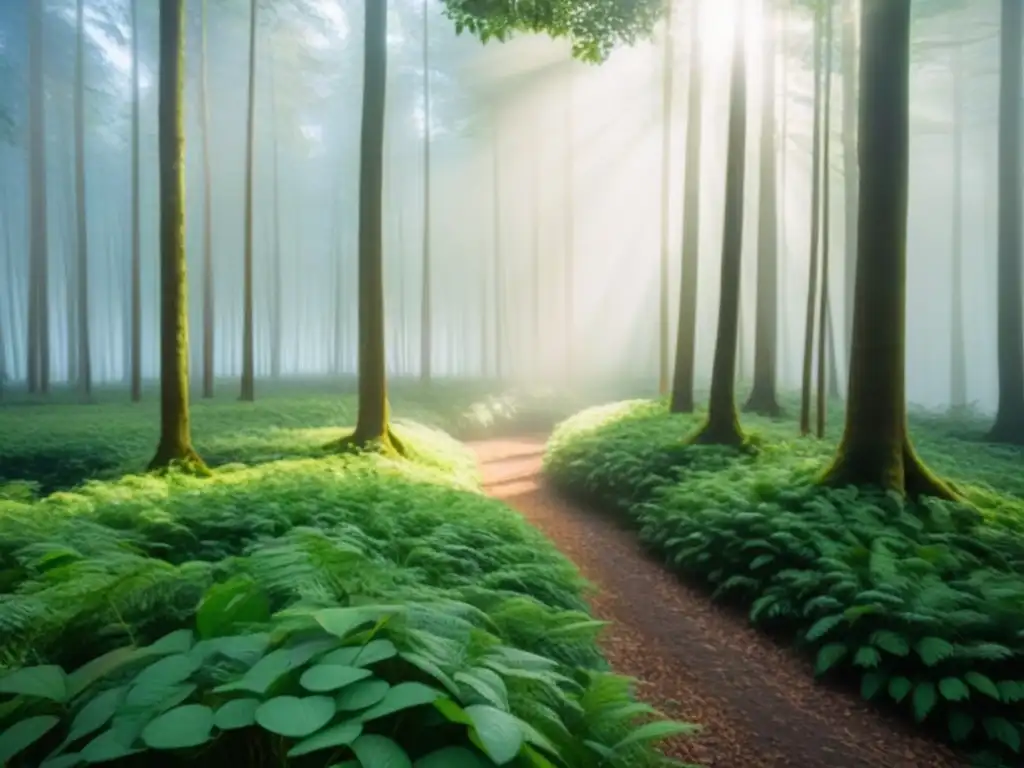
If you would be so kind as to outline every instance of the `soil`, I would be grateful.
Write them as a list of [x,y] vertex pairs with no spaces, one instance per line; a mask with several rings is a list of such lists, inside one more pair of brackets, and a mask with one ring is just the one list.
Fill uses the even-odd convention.
[[618,526],[607,517],[569,502],[545,486],[541,473],[544,436],[471,443],[480,463],[488,494],[504,501],[546,534],[597,588],[590,601],[596,616],[611,622],[600,643],[615,672],[638,679],[638,695],[671,718],[701,724],[700,734],[664,743],[664,754],[711,768],[957,768],[969,764],[940,745],[914,732],[910,725],[888,718],[851,693],[815,683],[810,663],[752,628],[744,617],[712,603],[706,593],[683,583],[641,550],[635,534]]

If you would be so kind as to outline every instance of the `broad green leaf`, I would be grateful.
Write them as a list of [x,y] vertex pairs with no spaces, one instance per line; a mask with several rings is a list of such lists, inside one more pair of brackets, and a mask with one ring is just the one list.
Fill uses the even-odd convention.
[[248,727],[255,724],[255,713],[261,703],[257,698],[242,698],[226,702],[214,713],[214,725],[221,730],[230,730]]
[[67,700],[68,696],[67,678],[61,667],[53,665],[45,665],[20,668],[0,678],[0,693],[7,694],[22,695],[50,700],[61,703]]
[[367,623],[375,622],[379,619],[400,612],[402,608],[395,606],[352,606],[348,607],[329,608],[317,611],[313,617],[325,631],[341,639],[345,639],[353,630]]
[[166,688],[186,681],[200,666],[200,662],[186,653],[168,656],[157,661],[139,672],[132,681],[133,687],[155,688]]
[[465,708],[465,712],[472,722],[475,731],[485,751],[491,759],[500,764],[509,763],[519,752],[525,739],[517,719],[513,715],[487,705],[473,705]]
[[124,700],[124,708],[129,711],[152,710],[155,714],[175,706],[187,699],[198,688],[193,682],[179,685],[165,686],[133,686],[129,691]]
[[907,656],[910,651],[910,647],[905,637],[890,630],[878,630],[871,635],[870,642],[874,645],[890,654],[902,657]]
[[0,764],[4,763],[13,757],[34,744],[43,737],[61,721],[58,717],[49,715],[40,715],[21,720],[0,734]]
[[47,758],[38,768],[73,768],[78,765],[83,761],[82,757],[77,753],[66,753]]
[[414,707],[432,703],[443,695],[436,689],[418,682],[403,682],[389,688],[380,702],[363,712],[359,716],[360,721],[365,722],[392,714],[396,712]]
[[951,740],[955,743],[963,742],[970,734],[973,729],[975,724],[975,720],[973,716],[962,710],[957,709],[950,711],[947,718],[948,728]]
[[195,747],[207,742],[211,736],[214,725],[214,712],[209,707],[197,704],[192,704],[172,709],[162,714],[150,722],[142,731],[142,739],[146,745],[152,749],[162,750],[181,749]]
[[641,743],[649,743],[680,735],[691,735],[700,730],[698,726],[687,723],[667,721],[654,721],[637,727],[612,747],[614,751],[619,752],[631,745]]
[[292,696],[279,696],[265,702],[256,710],[255,719],[260,726],[271,733],[293,738],[304,738],[321,729],[332,719],[336,711],[335,701],[327,696],[296,697]]
[[969,685],[987,696],[996,700],[1000,700],[1001,698],[999,690],[993,681],[985,675],[975,671],[969,671],[964,674],[964,678]]
[[148,646],[142,650],[148,653],[161,654],[182,654],[186,653],[193,647],[194,641],[194,633],[189,629],[182,629],[171,632]]
[[943,660],[951,657],[954,653],[954,646],[944,639],[933,637],[926,637],[918,641],[914,648],[924,663],[928,666],[934,666]]
[[307,669],[302,675],[299,682],[302,687],[308,691],[319,692],[336,691],[371,675],[371,670],[322,662]]
[[260,694],[266,693],[275,682],[298,666],[295,660],[295,655],[288,649],[275,649],[259,660],[240,680],[220,686],[214,689],[215,693],[234,691],[249,691]]
[[298,743],[287,753],[288,757],[296,757],[314,752],[323,749],[332,749],[337,747],[349,745],[362,734],[363,726],[359,721],[350,720],[336,724],[318,732]]
[[982,723],[985,731],[988,736],[995,741],[1000,742],[1010,748],[1014,752],[1019,753],[1021,748],[1021,736],[1018,727],[1004,718],[1000,717],[987,717],[982,719]]
[[391,739],[380,735],[364,734],[355,740],[351,746],[362,768],[412,768],[412,762],[404,749]]
[[958,678],[954,677],[946,677],[941,680],[939,684],[939,690],[943,698],[952,701],[957,701],[969,698],[970,692],[964,682]]
[[112,672],[121,668],[140,657],[139,649],[129,646],[112,650],[83,665],[68,675],[68,698],[72,700],[94,683]]
[[923,721],[931,711],[937,702],[937,693],[935,684],[931,682],[918,683],[914,690],[913,699],[913,704],[915,717],[918,722]]
[[508,712],[509,707],[507,686],[500,676],[492,670],[484,667],[476,667],[466,672],[457,672],[454,676],[454,680],[472,689],[488,703]]
[[433,702],[434,706],[448,721],[464,725],[472,725],[472,721],[461,706],[450,698],[440,698]]
[[869,645],[859,647],[853,661],[855,665],[864,668],[873,668],[878,666],[881,661],[881,656],[877,649]]
[[884,673],[873,671],[864,674],[861,679],[861,695],[863,699],[870,700],[874,698],[886,683],[887,677]]
[[339,711],[351,711],[369,708],[383,699],[391,686],[385,681],[375,678],[360,681],[348,686],[340,691],[335,698],[336,706]]
[[393,658],[399,652],[392,642],[386,639],[374,639],[364,645],[339,648],[327,654],[319,660],[322,664],[336,664],[344,666],[366,667]]
[[89,700],[79,711],[73,720],[65,743],[69,744],[84,736],[94,732],[108,723],[114,715],[124,698],[127,691],[127,686],[122,686],[106,690]]
[[197,610],[196,623],[200,637],[206,639],[229,635],[241,626],[263,623],[269,620],[271,615],[269,599],[262,589],[247,576],[236,576],[226,582],[211,586],[204,595]]
[[419,759],[413,764],[413,768],[492,768],[495,763],[464,747],[450,746],[436,751]]
[[841,643],[832,643],[824,646],[818,651],[815,672],[816,675],[822,675],[830,669],[843,658],[847,655],[848,649],[846,645]]
[[896,702],[900,702],[909,694],[913,687],[911,681],[904,677],[898,676],[893,678],[889,681],[888,692],[891,698]]
[[139,753],[145,750],[132,747],[130,742],[127,738],[113,726],[95,737],[79,752],[85,762],[93,764],[99,763],[112,762],[120,758]]
[[249,634],[218,637],[199,641],[191,650],[190,654],[203,660],[215,655],[221,655],[238,662],[245,666],[251,667],[268,652],[271,642],[269,633],[253,633]]

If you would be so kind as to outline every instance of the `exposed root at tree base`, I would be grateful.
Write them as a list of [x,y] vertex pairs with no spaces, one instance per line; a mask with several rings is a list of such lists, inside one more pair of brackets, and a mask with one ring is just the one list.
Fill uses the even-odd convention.
[[984,438],[988,442],[1020,446],[1024,445],[1024,416],[1016,418],[1000,418],[997,414],[997,419]]
[[147,471],[154,473],[161,474],[171,471],[179,472],[197,477],[211,477],[212,472],[195,450],[190,446],[176,446],[166,447],[162,445],[157,448],[157,453],[148,466]]
[[368,437],[362,436],[356,431],[326,445],[325,450],[338,453],[374,453],[393,458],[403,458],[408,456],[408,451],[404,443],[395,433],[393,429],[389,426],[383,435]]
[[889,491],[893,491],[912,499],[931,497],[949,501],[963,501],[953,486],[935,475],[918,456],[908,439],[902,448],[902,461],[895,460],[883,461],[879,452],[867,458],[854,457],[841,442],[836,457],[832,464],[826,468],[818,480],[820,484],[831,487],[857,486],[878,488]]
[[747,448],[749,443],[739,426],[737,418],[732,424],[726,423],[716,423],[709,420],[702,425],[699,429],[688,438],[688,442],[695,445],[715,445],[734,448],[738,450]]
[[780,418],[784,415],[784,411],[777,401],[775,395],[771,393],[760,393],[755,390],[750,396],[742,410],[746,413],[751,413],[770,418]]

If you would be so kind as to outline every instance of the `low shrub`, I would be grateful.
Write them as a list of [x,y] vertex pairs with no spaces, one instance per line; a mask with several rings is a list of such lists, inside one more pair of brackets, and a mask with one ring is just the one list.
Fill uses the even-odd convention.
[[814,657],[816,674],[855,681],[863,697],[904,713],[989,763],[1020,752],[1024,721],[1024,506],[1016,496],[1016,469],[1004,450],[944,437],[936,424],[922,431],[919,446],[930,463],[956,480],[971,504],[964,505],[928,500],[918,503],[853,488],[829,490],[812,482],[834,449],[834,442],[793,439],[795,424],[745,417],[745,425],[754,430],[758,451],[744,454],[684,444],[695,419],[669,416],[660,404],[628,403],[580,414],[556,430],[546,457],[546,470],[560,487],[627,516],[643,541],[681,574],[712,589],[714,597],[748,608],[751,622],[779,636],[789,636]]

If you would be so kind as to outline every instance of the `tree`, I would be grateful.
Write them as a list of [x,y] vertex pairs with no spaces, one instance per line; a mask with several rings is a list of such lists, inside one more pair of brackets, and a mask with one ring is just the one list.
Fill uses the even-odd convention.
[[214,394],[215,337],[214,327],[215,319],[215,293],[212,251],[212,181],[209,134],[209,101],[207,27],[207,0],[202,0],[201,12],[200,69],[200,129],[202,144],[203,213],[203,345],[202,394],[204,398],[212,398]]
[[952,152],[953,172],[953,207],[951,239],[951,283],[950,390],[950,409],[963,412],[967,407],[967,382],[963,295],[963,228],[964,206],[963,171],[964,159],[964,140],[963,53],[961,45],[953,45],[951,67],[953,103],[953,148]]
[[857,237],[857,200],[859,181],[859,170],[857,160],[857,138],[856,121],[857,99],[857,77],[858,17],[856,11],[857,0],[843,0],[842,11],[843,22],[842,35],[842,136],[844,175],[844,218],[845,236],[844,259],[845,272],[844,277],[845,294],[844,309],[844,355],[848,360],[852,333],[853,304],[856,269]]
[[185,145],[183,98],[185,79],[185,0],[162,0],[159,13],[159,47],[160,65],[158,91],[160,222],[160,356],[161,398],[160,437],[156,453],[148,468],[160,470],[176,465],[193,474],[207,474],[209,470],[192,446],[189,409],[189,360],[187,276],[185,245],[185,187],[184,183]]
[[708,419],[692,438],[693,442],[726,445],[740,447],[744,441],[735,400],[736,367],[741,285],[743,218],[747,110],[746,105],[745,21],[742,11],[737,17],[732,57],[723,243],[721,265],[721,290],[709,405]]
[[42,3],[30,3],[28,7],[28,121],[29,235],[29,281],[27,359],[28,390],[32,393],[49,393],[50,371],[48,277],[48,244],[45,124],[43,62],[43,25],[44,11]]
[[566,90],[564,103],[565,133],[566,146],[563,159],[564,165],[565,198],[564,207],[564,236],[563,295],[565,326],[565,361],[566,379],[570,386],[575,376],[574,348],[575,344],[575,151],[574,135],[575,131],[574,116],[574,70],[572,59],[565,77]]
[[132,234],[130,303],[131,307],[130,333],[131,341],[131,398],[133,402],[141,401],[141,242],[140,161],[140,110],[141,92],[139,69],[139,49],[138,0],[132,0],[130,9],[132,58],[131,73],[132,98],[131,119],[131,171],[132,177],[131,204]]
[[89,287],[87,214],[86,205],[84,121],[84,52],[85,44],[84,0],[76,0],[76,39],[75,52],[74,115],[75,174],[76,266],[77,287],[78,377],[77,383],[84,398],[90,397],[92,384],[89,320]]
[[255,79],[257,27],[257,0],[251,0],[250,7],[246,152],[243,271],[243,332],[242,347],[241,400],[252,402],[255,398],[255,378],[253,308],[253,195],[256,83]]
[[694,388],[699,252],[701,150],[702,146],[702,97],[700,23],[700,3],[695,1],[692,7],[688,84],[685,162],[682,258],[674,372],[669,409],[673,413],[688,413],[694,410]]
[[909,144],[909,67],[911,0],[862,0],[861,16],[863,34],[861,60],[859,227],[853,334],[845,428],[836,456],[820,480],[830,486],[864,485],[915,496],[928,495],[954,499],[955,492],[927,469],[912,446],[907,422],[905,392],[905,317]]
[[[830,180],[832,88],[833,15],[832,2],[827,2],[825,8],[825,32],[824,93],[822,133],[821,244],[821,286],[819,300],[816,412],[816,437],[824,438],[827,410],[826,391],[827,377],[835,387],[835,355],[829,308],[830,270],[830,252],[831,238],[830,234],[831,188]],[[825,367],[830,359],[832,363],[831,370]]]
[[431,122],[431,103],[429,43],[429,15],[428,0],[423,1],[423,62],[424,122],[423,190],[422,274],[421,295],[421,326],[420,375],[422,381],[430,382],[432,369],[432,332],[433,318],[432,295],[431,224],[431,143],[432,139]]
[[775,15],[775,0],[764,0],[764,71],[761,144],[760,149],[761,170],[760,179],[754,376],[753,387],[744,410],[776,417],[782,412],[777,400],[776,379],[778,356],[778,226],[777,193],[776,118],[774,21]]
[[662,74],[662,106],[663,114],[661,160],[661,240],[659,284],[659,393],[663,396],[669,393],[670,382],[669,361],[669,264],[671,240],[671,231],[669,219],[670,207],[670,193],[669,188],[672,133],[672,117],[674,70],[674,37],[672,7],[674,0],[665,0],[665,33]]
[[1022,37],[1024,33],[1024,6],[1017,0],[1002,0],[1000,56],[999,129],[998,285],[997,308],[998,405],[995,421],[988,435],[989,439],[997,442],[1024,443],[1024,298],[1020,289],[1022,281],[1022,227],[1020,214],[1022,205],[1021,96],[1024,80],[1022,60]]

